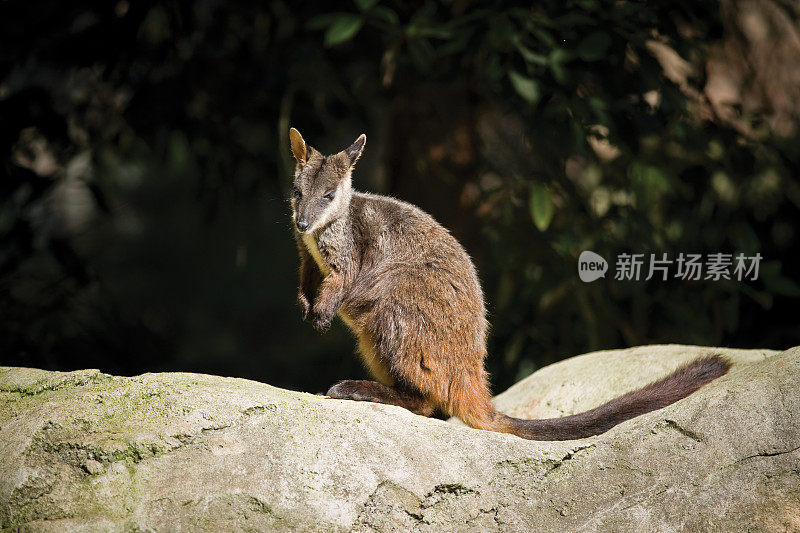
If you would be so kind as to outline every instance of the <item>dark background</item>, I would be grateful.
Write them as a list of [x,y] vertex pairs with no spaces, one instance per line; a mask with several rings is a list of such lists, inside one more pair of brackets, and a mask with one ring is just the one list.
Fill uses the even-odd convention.
[[[297,261],[287,202],[292,170],[287,128],[297,126],[308,142],[325,153],[341,150],[363,132],[369,139],[353,180],[358,189],[391,194],[421,206],[454,232],[474,258],[484,286],[492,327],[488,364],[498,391],[540,366],[583,352],[651,343],[681,343],[779,349],[800,344],[797,320],[800,139],[800,53],[797,5],[774,0],[638,2],[600,0],[525,2],[403,2],[360,0],[334,7],[328,2],[119,1],[101,2],[0,1],[0,364],[64,370],[91,367],[118,374],[179,370],[247,377],[294,389],[322,392],[334,380],[362,375],[350,335],[339,322],[323,337],[302,321],[295,301]],[[578,281],[577,256],[588,248],[612,260],[618,253],[760,253],[764,257],[758,281],[615,281],[612,274],[589,285]]]

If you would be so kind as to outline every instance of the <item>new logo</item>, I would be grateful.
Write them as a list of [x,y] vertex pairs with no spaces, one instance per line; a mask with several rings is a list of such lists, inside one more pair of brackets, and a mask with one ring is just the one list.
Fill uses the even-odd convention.
[[604,277],[608,269],[608,263],[603,257],[591,251],[586,250],[581,253],[578,260],[578,272],[580,279],[584,282],[591,282]]

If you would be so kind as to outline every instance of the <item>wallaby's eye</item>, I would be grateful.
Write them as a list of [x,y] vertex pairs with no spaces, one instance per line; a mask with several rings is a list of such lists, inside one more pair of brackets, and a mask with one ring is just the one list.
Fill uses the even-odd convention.
[[301,196],[301,192],[298,187],[294,187],[292,193],[295,198],[300,198]]
[[327,193],[322,197],[324,198],[330,201],[331,201],[334,199],[335,195],[335,191],[331,191]]

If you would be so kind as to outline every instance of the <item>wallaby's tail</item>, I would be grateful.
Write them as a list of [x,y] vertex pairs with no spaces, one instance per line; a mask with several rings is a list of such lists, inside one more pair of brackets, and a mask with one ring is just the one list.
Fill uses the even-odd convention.
[[649,385],[616,398],[598,407],[585,412],[560,418],[527,420],[510,417],[496,413],[495,418],[496,426],[506,426],[502,430],[530,440],[567,440],[587,437],[603,433],[618,424],[624,421],[671,404],[687,396],[713,380],[727,373],[731,365],[730,361],[719,355],[712,355],[703,357],[687,364],[666,377]]

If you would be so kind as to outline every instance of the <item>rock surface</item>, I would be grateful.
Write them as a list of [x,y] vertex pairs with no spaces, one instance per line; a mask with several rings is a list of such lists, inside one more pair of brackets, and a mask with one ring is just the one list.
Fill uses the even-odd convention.
[[556,416],[580,411],[647,383],[701,354],[723,353],[736,362],[730,373],[676,404],[626,422],[599,437],[565,442],[534,442],[417,416],[395,407],[328,399],[245,380],[194,374],[148,374],[130,378],[109,376],[96,370],[53,372],[20,368],[0,368],[0,528],[25,531],[286,531],[800,531],[800,348],[780,352],[671,346],[657,346],[587,354],[542,369],[495,398],[497,407],[516,416]]

